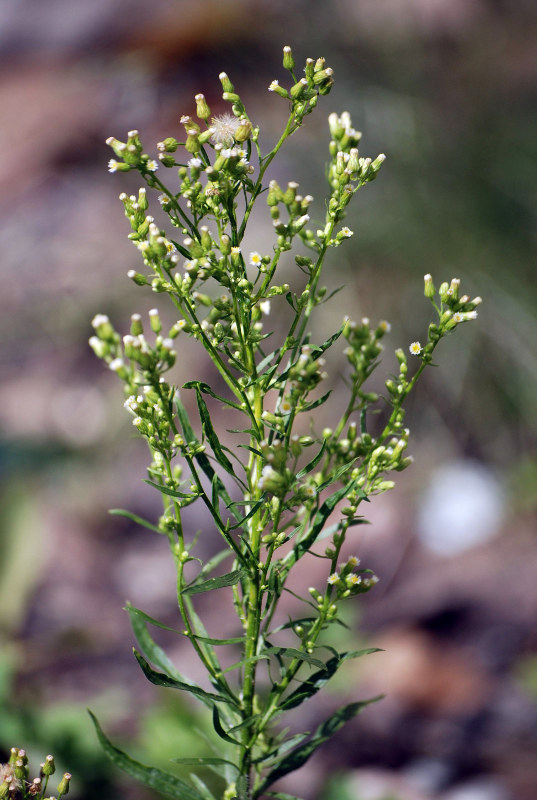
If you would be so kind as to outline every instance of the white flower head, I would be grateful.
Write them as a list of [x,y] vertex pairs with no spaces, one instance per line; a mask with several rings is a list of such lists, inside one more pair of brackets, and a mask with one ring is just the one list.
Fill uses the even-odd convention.
[[340,233],[343,237],[348,238],[352,237],[353,236],[353,232],[349,227],[345,226],[341,229]]
[[254,251],[249,254],[249,261],[250,265],[258,267],[260,267],[262,263],[262,258],[260,254],[256,251]]
[[264,315],[268,315],[270,312],[270,299],[269,301],[268,299],[261,302],[260,301],[259,307],[261,311]]
[[159,166],[158,162],[154,159],[150,159],[147,163],[147,170],[151,172],[155,172],[159,167]]
[[418,355],[421,353],[423,349],[421,343],[418,341],[414,341],[416,342],[412,342],[409,346],[409,352],[413,355]]
[[118,162],[114,159],[110,159],[108,163],[108,170],[111,174],[112,173],[116,172],[118,168]]
[[213,130],[211,140],[215,145],[220,144],[230,148],[233,144],[236,131],[240,124],[240,120],[232,114],[226,113],[215,117],[211,121],[211,126]]
[[327,581],[330,585],[334,585],[335,584],[339,581],[339,577],[338,573],[333,573],[328,577]]

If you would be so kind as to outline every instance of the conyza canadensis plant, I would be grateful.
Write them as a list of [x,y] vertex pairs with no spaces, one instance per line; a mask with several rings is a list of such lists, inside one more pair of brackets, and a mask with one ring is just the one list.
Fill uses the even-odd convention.
[[[268,88],[290,108],[286,125],[277,143],[264,155],[259,142],[260,132],[227,74],[219,75],[229,111],[214,117],[203,94],[195,95],[196,116],[182,116],[183,135],[157,143],[158,158],[146,153],[136,129],[123,142],[111,136],[107,141],[115,155],[108,165],[111,173],[138,172],[144,184],[135,195],[120,195],[142,265],[127,276],[174,311],[169,330],[155,307],[145,320],[133,313],[129,332],[121,337],[105,314],[95,315],[90,345],[124,384],[126,409],[138,434],[147,442],[151,458],[146,482],[162,495],[163,514],[151,522],[123,509],[116,512],[167,538],[177,577],[178,635],[188,639],[198,658],[202,676],[184,675],[156,643],[150,630],[164,625],[130,604],[127,609],[138,645],[134,655],[149,682],[188,693],[207,708],[220,743],[215,754],[204,742],[200,751],[172,759],[184,769],[180,776],[141,764],[112,745],[95,719],[98,736],[108,755],[129,774],[162,793],[181,800],[291,798],[273,789],[275,782],[302,766],[319,746],[372,701],[358,700],[340,708],[311,732],[290,733],[283,723],[286,713],[311,699],[345,662],[372,653],[371,649],[341,652],[331,645],[330,633],[339,620],[340,608],[375,587],[377,576],[349,552],[354,527],[363,523],[362,504],[393,487],[392,474],[410,465],[404,404],[444,337],[475,316],[480,299],[462,295],[457,278],[441,284],[437,293],[430,275],[425,275],[425,293],[436,315],[423,341],[395,351],[399,371],[387,379],[382,397],[367,388],[367,380],[378,366],[389,324],[344,316],[338,329],[323,342],[315,337],[315,311],[330,297],[320,278],[328,252],[345,244],[353,233],[343,222],[355,193],[376,178],[385,158],[359,155],[360,137],[347,112],[329,115],[328,193],[324,221],[314,223],[308,214],[313,198],[299,193],[296,181],[282,185],[266,176],[280,149],[331,89],[334,74],[323,59],[307,59],[302,77],[297,76],[291,48],[284,47],[283,67],[291,74],[289,89],[274,80]],[[332,347],[345,340],[344,410],[328,428],[324,415],[331,393],[323,389]],[[193,504],[203,504],[224,548],[203,562],[195,549],[198,539],[184,523],[184,510]],[[193,347],[213,363],[211,384],[181,373],[180,359],[176,367],[180,388],[168,378],[180,348]],[[214,605],[237,616],[232,638],[207,630],[198,612],[201,593],[214,593]],[[259,201],[275,236],[270,253],[245,247],[252,210]],[[325,559],[324,577],[299,598],[293,578],[300,560]],[[295,264],[302,287],[294,292],[278,276],[296,246]],[[285,591],[302,601],[295,618],[283,615],[280,602]],[[162,227],[150,213],[148,192],[154,190],[167,221]],[[284,303],[276,331],[270,328],[270,308]],[[214,420],[224,407],[227,435]],[[218,775],[214,782],[202,779],[209,769]],[[236,650],[230,665],[229,648]]]

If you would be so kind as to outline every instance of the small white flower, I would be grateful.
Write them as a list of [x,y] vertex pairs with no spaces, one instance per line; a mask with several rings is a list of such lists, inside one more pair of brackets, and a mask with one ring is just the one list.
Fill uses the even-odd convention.
[[347,563],[349,565],[353,567],[357,567],[360,563],[360,559],[356,556],[353,555],[348,558]]
[[352,237],[353,235],[353,231],[345,225],[341,230],[340,232],[343,237],[348,238]]
[[279,81],[277,80],[273,80],[269,86],[267,90],[272,92],[276,90],[276,86],[277,88],[279,85]]
[[414,341],[416,342],[412,342],[409,346],[409,349],[410,353],[417,356],[418,355],[422,352],[422,346],[419,341]]
[[155,172],[159,167],[159,166],[158,162],[154,159],[150,159],[147,163],[147,170],[153,172]]
[[389,333],[391,329],[391,325],[388,321],[384,320],[383,320],[379,322],[379,327],[384,333]]
[[262,262],[262,258],[260,254],[256,251],[249,253],[249,261],[250,265],[258,267],[261,266]]
[[114,159],[110,159],[108,163],[108,171],[112,173],[116,172],[118,168],[118,162]]
[[231,254],[236,255],[240,254],[241,250],[242,249],[238,246],[235,246],[231,247]]
[[266,299],[268,300],[261,301],[259,305],[260,309],[263,314],[268,315],[270,312],[270,306],[271,308],[270,300]]
[[187,162],[187,166],[191,168],[201,168],[202,166],[202,161],[200,158],[194,157]]
[[110,362],[109,367],[111,370],[117,372],[125,366],[125,363],[123,359],[118,357]]
[[463,321],[463,316],[461,312],[455,312],[453,315],[452,319],[455,323],[459,323]]
[[332,585],[336,584],[339,580],[339,576],[337,573],[333,573],[328,577],[327,582],[331,585]]
[[350,574],[347,579],[348,583],[352,584],[353,585],[357,585],[361,583],[363,579],[359,576],[355,574]]

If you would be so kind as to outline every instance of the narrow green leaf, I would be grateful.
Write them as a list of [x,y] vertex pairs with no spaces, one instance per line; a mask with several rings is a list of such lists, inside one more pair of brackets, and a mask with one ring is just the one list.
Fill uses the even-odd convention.
[[[131,606],[127,605],[127,609],[134,634],[141,649],[154,665],[162,669],[165,674],[179,682],[194,686],[195,684],[179,672],[163,650],[154,641],[148,631],[145,622],[143,613]],[[150,617],[151,624],[156,624],[160,627],[162,626]]]
[[203,431],[209,442],[215,456],[219,464],[230,474],[234,474],[233,466],[225,454],[222,447],[219,439],[213,426],[209,411],[201,392],[198,382],[191,382],[191,386],[196,390],[197,403]]
[[245,522],[247,522],[257,511],[261,506],[266,505],[266,499],[261,499],[254,504],[246,516],[245,516],[238,522],[234,525],[229,528],[229,530],[234,530],[243,526]]
[[134,649],[134,654],[142,670],[149,681],[155,685],[168,688],[172,688],[187,692],[202,700],[205,704],[217,702],[229,702],[227,697],[207,692],[196,685],[189,684],[178,680],[164,673],[160,673],[153,670],[141,654]]
[[241,406],[227,398],[225,398],[219,395],[206,383],[199,381],[190,381],[185,383],[182,388],[189,389],[194,389],[210,396],[227,406],[233,407],[237,410],[244,412],[244,410]]
[[198,776],[194,773],[188,773],[191,780],[197,788],[200,793],[205,800],[216,800],[215,796],[209,789],[203,780]]
[[157,489],[162,493],[175,498],[190,498],[192,495],[192,493],[184,493],[177,490],[172,489],[164,485],[156,483],[148,479],[144,479],[145,483]]
[[105,753],[112,762],[129,775],[151,789],[178,800],[204,800],[203,796],[193,787],[172,774],[163,771],[155,767],[149,767],[135,760],[113,745],[103,732],[94,714],[88,710],[96,730],[99,741]]
[[191,595],[209,591],[223,587],[227,587],[237,584],[245,573],[245,570],[238,569],[218,577],[214,577],[200,583],[194,583],[182,590],[182,594],[186,594]]
[[298,744],[310,735],[309,731],[294,735],[269,752],[255,759],[253,763],[264,763],[266,766],[270,762],[276,759],[280,759],[282,755],[290,749]]
[[235,745],[240,745],[241,743],[234,739],[226,732],[221,723],[219,713],[215,704],[213,707],[213,726],[217,734],[224,740]]
[[319,451],[314,457],[303,469],[298,472],[296,476],[297,480],[301,479],[312,471],[317,465],[323,456],[326,449],[326,440],[323,440],[322,446]]
[[300,408],[301,412],[305,412],[310,411],[320,406],[326,402],[330,396],[333,390],[329,390],[329,391],[319,398],[311,402],[305,404]]
[[292,659],[296,658],[320,669],[325,670],[325,664],[321,661],[313,657],[309,654],[303,651],[294,648],[271,646],[264,649],[269,653],[278,656],[284,656]]
[[224,560],[230,556],[234,553],[228,548],[222,550],[206,562],[205,563],[197,577],[198,581],[202,577],[204,577],[208,574],[214,569]]
[[341,335],[345,326],[345,322],[338,330],[320,345],[312,345],[312,357],[316,359],[322,355],[326,350],[330,348]]
[[171,761],[181,765],[186,765],[207,767],[220,766],[230,766],[239,772],[239,767],[232,762],[224,759],[212,757],[187,757],[185,758],[172,758]]
[[233,664],[222,670],[222,675],[235,670],[242,667],[247,664],[255,662],[264,659],[268,659],[269,657],[267,653],[261,654],[246,658]]
[[153,524],[135,514],[127,510],[114,508],[115,509],[109,509],[109,514],[117,516],[121,516],[129,519],[139,525],[155,532],[162,535],[164,532],[157,527]]
[[[175,629],[160,622],[139,609],[127,604],[126,609],[128,612],[139,616],[145,621],[160,628],[177,634],[183,636],[188,637],[188,633],[184,630],[182,631]],[[193,636],[196,640],[210,644],[217,645],[240,644],[244,643],[244,636],[227,638],[225,639],[206,637],[193,634]]]
[[267,788],[282,777],[298,769],[306,763],[318,747],[330,738],[348,721],[358,714],[366,706],[382,698],[379,696],[366,701],[352,703],[338,710],[317,728],[309,742],[297,748],[281,761],[275,769],[269,773],[262,785],[254,794],[255,798],[260,797]]
[[298,706],[315,694],[324,686],[337,671],[344,662],[349,659],[356,658],[376,652],[380,652],[378,648],[369,648],[358,651],[354,651],[340,654],[328,660],[324,666],[324,669],[314,673],[289,695],[281,701],[280,710],[287,710]]

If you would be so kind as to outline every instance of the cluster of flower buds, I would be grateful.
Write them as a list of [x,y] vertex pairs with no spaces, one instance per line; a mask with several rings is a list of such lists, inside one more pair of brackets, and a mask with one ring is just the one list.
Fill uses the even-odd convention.
[[288,371],[287,378],[287,384],[289,391],[282,404],[282,410],[286,412],[290,411],[293,406],[295,406],[299,398],[303,398],[319,384],[319,382],[329,377],[323,368],[325,364],[325,359],[316,353],[315,348],[309,345],[302,345],[298,358],[291,366]]
[[108,317],[103,314],[97,314],[92,321],[95,333],[88,342],[97,356],[103,359],[125,384],[128,395],[137,395],[140,386],[166,386],[161,374],[171,368],[175,362],[176,356],[173,339],[181,329],[180,323],[175,324],[165,339],[161,334],[162,325],[157,308],[149,311],[150,326],[155,336],[154,346],[150,346],[145,336],[141,316],[135,313],[131,318],[131,332],[123,337],[122,343],[119,335],[114,329]]
[[327,95],[330,91],[334,82],[332,68],[326,66],[324,58],[313,59],[307,57],[304,69],[304,77],[297,80],[295,73],[295,61],[290,47],[286,45],[283,49],[283,67],[290,72],[295,83],[288,89],[280,85],[278,80],[273,80],[268,87],[269,91],[273,92],[284,98],[289,99],[293,105],[293,111],[298,124],[302,121],[303,117],[311,112],[317,103],[319,95]]
[[[391,328],[390,323],[384,320],[380,321],[376,327],[372,329],[369,319],[365,317],[358,323],[350,319],[346,319],[342,334],[349,344],[344,353],[353,369],[351,378],[355,387],[360,387],[373,371],[377,363],[377,359],[384,348],[380,341]],[[372,396],[371,401],[378,398]]]
[[40,766],[39,775],[33,779],[30,778],[30,773],[26,751],[20,748],[12,747],[8,763],[0,765],[0,800],[29,800],[33,798],[37,800],[59,800],[68,793],[71,777],[70,773],[65,773],[59,783],[54,797],[46,797],[49,779],[55,772],[54,756],[48,755]]
[[[271,180],[267,195],[267,204],[270,209],[274,229],[277,235],[277,246],[279,250],[284,251],[291,249],[293,239],[297,234],[307,246],[315,239],[313,232],[306,227],[310,219],[308,212],[309,207],[313,201],[313,197],[309,195],[303,196],[297,192],[299,184],[293,181],[289,182],[285,191],[281,188],[276,180]],[[282,220],[280,206],[284,207],[287,213],[288,220]]]
[[143,147],[137,130],[128,131],[127,142],[120,141],[114,137],[110,137],[106,140],[106,144],[110,146],[119,160],[113,159],[110,160],[108,166],[110,172],[124,171],[128,171],[132,169],[137,169],[143,172],[155,172],[158,168],[158,163],[148,155],[143,153]]
[[449,282],[443,282],[438,289],[439,303],[434,301],[437,293],[431,275],[427,273],[424,277],[424,293],[431,301],[438,314],[438,323],[430,323],[428,331],[428,341],[424,347],[419,341],[412,342],[409,346],[410,353],[419,357],[426,363],[430,363],[432,359],[432,354],[439,341],[461,323],[477,319],[478,314],[477,309],[483,299],[479,296],[472,299],[467,295],[460,295],[460,279],[454,278]]
[[320,239],[332,246],[337,246],[345,238],[353,234],[347,228],[333,239],[327,239],[334,223],[340,221],[345,215],[345,210],[352,196],[361,186],[375,179],[385,159],[385,154],[379,154],[375,159],[359,157],[358,144],[361,138],[361,133],[353,128],[349,112],[343,112],[339,118],[335,112],[329,116],[329,127],[332,138],[329,147],[331,158],[328,177],[333,192],[329,201],[325,230],[317,232]]

